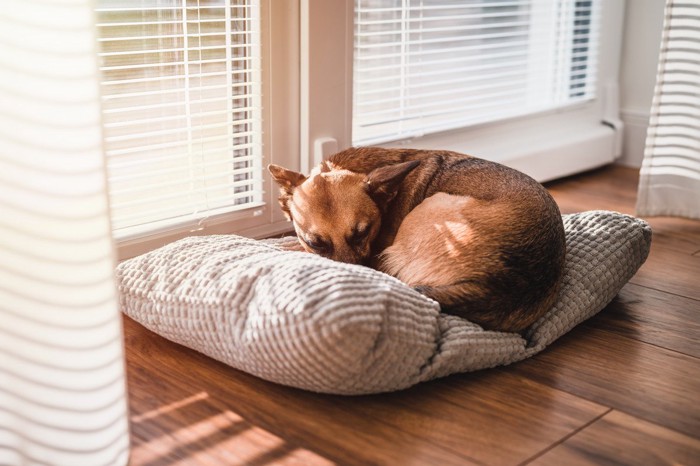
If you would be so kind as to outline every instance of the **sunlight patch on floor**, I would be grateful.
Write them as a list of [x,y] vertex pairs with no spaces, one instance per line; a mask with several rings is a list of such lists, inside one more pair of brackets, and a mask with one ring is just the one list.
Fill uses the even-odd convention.
[[[255,426],[229,409],[220,413],[153,439],[145,443],[133,446],[131,457],[133,465],[169,465],[216,464],[255,466],[273,464],[302,465],[330,465],[334,463],[313,452],[289,444],[279,437],[262,428]],[[205,392],[193,396],[135,417],[135,422],[155,417],[174,410],[179,409],[208,397]]]
[[186,406],[205,399],[209,397],[208,393],[204,392],[201,392],[190,397],[171,403],[141,414],[132,416],[131,421],[135,423],[139,423],[162,415],[184,407]]

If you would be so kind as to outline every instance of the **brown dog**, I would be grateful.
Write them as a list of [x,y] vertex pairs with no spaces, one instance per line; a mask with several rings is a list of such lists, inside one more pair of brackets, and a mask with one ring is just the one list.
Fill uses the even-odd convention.
[[275,165],[267,167],[281,188],[280,205],[291,220],[303,249],[338,261],[368,265],[392,275],[439,302],[443,311],[461,316],[488,329],[518,332],[525,330],[548,310],[555,301],[562,274],[565,252],[564,230],[559,209],[547,190],[530,177],[499,164],[452,152],[370,148],[352,148],[334,155],[314,169],[308,177]]

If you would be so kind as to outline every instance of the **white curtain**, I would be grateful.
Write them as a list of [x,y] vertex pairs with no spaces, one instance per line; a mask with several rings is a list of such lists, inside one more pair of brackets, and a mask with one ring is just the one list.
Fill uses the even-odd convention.
[[122,333],[113,274],[114,260],[102,149],[98,71],[93,6],[89,0],[5,0],[0,15],[0,465],[126,465],[129,444]]
[[679,216],[700,219],[700,3],[693,1],[667,0],[657,79],[646,143],[645,155],[641,171],[636,214],[643,216]]

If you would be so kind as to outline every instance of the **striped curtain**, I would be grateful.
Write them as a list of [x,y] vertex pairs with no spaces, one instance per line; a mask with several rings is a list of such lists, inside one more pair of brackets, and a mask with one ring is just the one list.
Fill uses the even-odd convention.
[[98,71],[93,6],[89,0],[4,0],[0,17],[0,465],[126,465],[129,445],[122,334],[114,278],[114,260],[102,149]]
[[656,87],[652,106],[644,159],[641,171],[636,214],[643,216],[678,216],[700,219],[700,4],[696,1],[667,0]]

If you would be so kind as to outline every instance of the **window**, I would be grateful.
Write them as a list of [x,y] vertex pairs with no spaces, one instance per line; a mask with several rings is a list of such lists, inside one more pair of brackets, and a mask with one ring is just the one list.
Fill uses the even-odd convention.
[[391,1],[355,0],[353,144],[368,145],[535,113],[591,99],[595,96],[596,31],[590,24],[597,21],[597,1],[533,0],[430,1],[420,0],[395,0]]
[[616,91],[624,3],[590,0],[210,0],[97,0],[102,103],[113,223],[122,257],[128,257],[177,238],[194,233],[235,233],[258,237],[290,230],[277,204],[277,189],[263,169],[269,162],[305,172],[330,153],[355,144],[454,150],[501,162],[545,180],[610,162],[619,153],[620,135]]
[[[311,166],[327,155],[326,147],[356,145],[454,150],[503,163],[525,172],[542,182],[612,162],[621,153],[622,125],[620,121],[617,87],[625,2],[585,0],[305,0],[311,5],[301,18],[307,20],[310,40],[302,46],[302,56],[308,57],[308,100],[301,122],[308,121],[308,130],[302,133],[304,163]],[[333,16],[317,12],[334,8]]]
[[150,1],[133,8],[134,2],[102,0],[98,12],[98,23],[102,79],[103,123],[109,172],[113,227],[117,236],[216,213],[260,205],[262,199],[260,37],[259,5],[255,1],[225,0]]
[[[267,226],[266,233],[288,228],[274,202],[275,192],[264,175],[264,164],[272,161],[293,167],[299,151],[286,148],[285,154],[276,159],[271,149],[273,139],[294,130],[294,121],[284,114],[276,120],[270,113],[272,89],[276,82],[262,64],[277,52],[276,69],[287,71],[296,56],[294,52],[285,55],[285,44],[297,33],[293,26],[294,6],[275,9],[265,0],[97,0],[98,54],[100,59],[103,132],[108,169],[113,230],[121,245],[159,235],[188,234],[199,231],[230,233]],[[281,109],[292,105],[297,96],[292,93],[280,93],[275,103]],[[262,36],[274,20],[280,33]],[[297,82],[294,73],[284,81]],[[213,230],[210,225],[227,225]],[[291,9],[292,17],[282,17]]]

